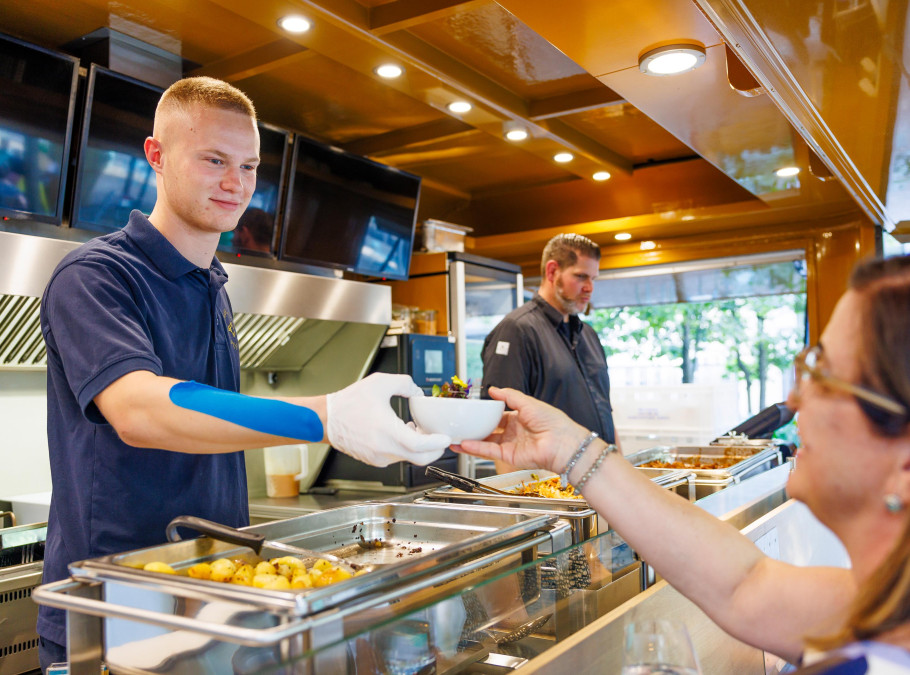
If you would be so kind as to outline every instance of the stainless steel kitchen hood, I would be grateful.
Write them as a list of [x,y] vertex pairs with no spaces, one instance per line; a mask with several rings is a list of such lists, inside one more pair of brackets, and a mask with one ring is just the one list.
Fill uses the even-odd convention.
[[[344,344],[347,376],[340,382],[321,382],[327,391],[363,376],[391,319],[391,291],[387,286],[286,271],[223,263],[230,279],[228,288],[235,313],[235,323],[240,344],[241,366],[246,369],[269,371],[300,371],[322,355],[334,361],[339,358],[338,349],[325,349],[332,340]],[[4,231],[0,231],[0,370],[31,370],[46,367],[46,355],[39,325],[39,300],[55,267],[68,252],[80,245],[76,242]],[[315,369],[324,374],[332,371],[331,363]],[[351,371],[353,360],[358,363]]]

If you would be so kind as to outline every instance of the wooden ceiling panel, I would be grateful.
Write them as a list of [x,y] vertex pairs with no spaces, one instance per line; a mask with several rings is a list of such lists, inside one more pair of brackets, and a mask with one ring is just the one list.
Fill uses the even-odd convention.
[[694,151],[629,103],[618,103],[563,117],[565,122],[604,145],[612,148],[637,164],[674,158],[692,156]]
[[432,22],[411,28],[411,33],[493,80],[503,87],[527,100],[548,98],[579,90],[604,87],[594,77],[494,2],[462,11]]
[[[372,78],[365,76],[321,55],[314,53],[312,57],[235,83],[255,101],[263,118],[305,133],[319,139],[341,145],[366,137],[374,136],[405,127],[411,127],[442,119],[444,115],[432,108]],[[274,92],[283,92],[282,96],[276,97]]]
[[[472,200],[472,225],[475,229],[475,236],[519,232],[532,222],[541,227],[557,227],[562,224],[615,219],[643,214],[670,213],[667,224],[678,226],[682,211],[724,204],[740,203],[754,198],[706,161],[698,160],[662,165],[636,170],[632,177],[617,176],[602,184],[580,180]],[[758,209],[761,202],[754,200]]]
[[554,164],[502,142],[487,134],[476,133],[438,142],[430,142],[411,147],[401,153],[388,152],[374,155],[376,159],[445,184],[457,186],[470,193],[494,190],[500,191],[513,189],[517,186],[547,184],[576,179],[573,175]]

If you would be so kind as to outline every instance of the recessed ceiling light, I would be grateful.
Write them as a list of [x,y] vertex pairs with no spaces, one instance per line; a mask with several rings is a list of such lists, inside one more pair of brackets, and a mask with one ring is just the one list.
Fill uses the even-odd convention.
[[449,111],[460,114],[462,113],[466,113],[472,109],[472,105],[466,101],[456,101],[449,103],[447,107]]
[[383,64],[376,68],[374,72],[379,76],[385,79],[394,79],[400,77],[404,70],[399,66],[395,64]]
[[623,232],[621,232],[614,235],[614,238],[619,241],[625,241],[631,239],[632,236],[631,233]]
[[561,163],[565,163],[570,162],[575,158],[572,154],[568,152],[560,152],[553,156],[554,161]]
[[307,19],[299,15],[289,15],[279,19],[278,24],[282,29],[290,33],[298,34],[307,32],[311,27],[311,22]]
[[789,177],[796,176],[800,171],[800,167],[784,167],[778,170],[774,173],[779,177]]
[[606,171],[599,171],[592,174],[592,179],[596,181],[605,181],[611,178],[611,174]]
[[640,250],[652,250],[656,248],[656,243],[650,240],[640,241]]
[[639,57],[639,66],[642,73],[659,76],[672,75],[693,70],[705,62],[706,55],[705,48],[700,45],[687,43],[662,46],[648,51]]
[[505,136],[508,140],[515,142],[519,142],[527,139],[529,134],[526,129],[520,128],[513,128],[506,131]]

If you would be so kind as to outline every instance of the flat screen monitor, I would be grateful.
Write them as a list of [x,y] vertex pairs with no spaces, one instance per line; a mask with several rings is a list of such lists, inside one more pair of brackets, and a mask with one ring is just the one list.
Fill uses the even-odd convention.
[[29,220],[60,225],[63,219],[63,205],[78,75],[78,59],[0,34],[0,159],[0,218],[7,220]]
[[221,234],[218,249],[241,257],[247,255],[261,257],[275,257],[277,250],[278,212],[283,196],[283,186],[289,150],[289,132],[259,122],[260,140],[260,163],[257,169],[256,189],[247,209],[241,217],[235,230]]
[[281,259],[350,271],[369,276],[391,279],[406,279],[408,275],[420,187],[419,177],[299,136],[295,140],[293,171],[289,185],[281,254]]
[[131,210],[137,209],[148,215],[154,206],[156,198],[155,174],[144,155],[144,140],[152,134],[155,108],[163,90],[157,87],[93,64],[88,75],[71,225],[76,228],[108,233],[121,228],[127,223]]

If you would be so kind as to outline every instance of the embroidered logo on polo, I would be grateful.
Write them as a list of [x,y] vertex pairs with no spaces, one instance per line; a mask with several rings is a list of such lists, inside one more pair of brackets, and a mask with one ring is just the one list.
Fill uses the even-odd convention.
[[498,341],[495,349],[495,353],[499,355],[507,356],[509,353],[510,343],[506,341]]
[[239,344],[233,323],[232,318],[227,309],[222,309],[222,317],[224,322],[227,327],[227,331],[229,335],[229,340],[231,345],[234,350],[239,352]]

